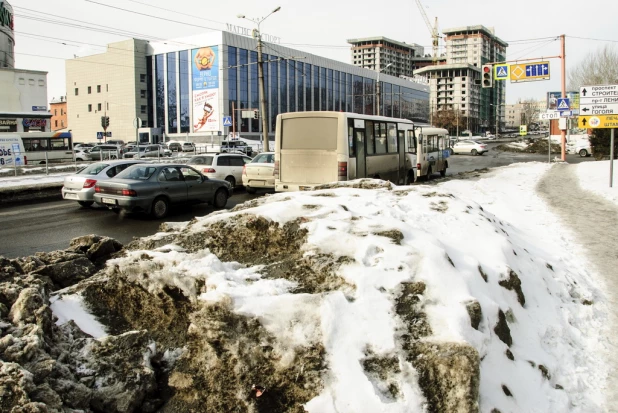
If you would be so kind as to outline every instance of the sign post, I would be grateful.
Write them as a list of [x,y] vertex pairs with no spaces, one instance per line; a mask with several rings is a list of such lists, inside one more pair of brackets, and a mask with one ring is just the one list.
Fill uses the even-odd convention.
[[615,128],[618,128],[618,85],[595,85],[591,86],[585,86],[580,89],[580,113],[584,113],[579,118],[579,128],[606,129],[611,129],[610,134],[610,173],[609,186],[613,187],[614,137],[615,139]]
[[140,156],[139,147],[140,140],[139,137],[139,129],[142,125],[142,121],[141,118],[137,117],[136,117],[133,122],[133,125],[136,130],[136,138],[137,150],[137,154],[138,158]]

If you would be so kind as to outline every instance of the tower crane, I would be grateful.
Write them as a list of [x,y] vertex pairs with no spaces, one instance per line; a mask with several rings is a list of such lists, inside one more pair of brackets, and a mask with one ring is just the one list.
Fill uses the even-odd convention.
[[436,16],[434,26],[432,27],[425,11],[420,0],[415,0],[421,13],[430,32],[432,39],[433,53],[432,57],[434,66],[436,64],[438,57],[439,34],[438,27],[438,19]]

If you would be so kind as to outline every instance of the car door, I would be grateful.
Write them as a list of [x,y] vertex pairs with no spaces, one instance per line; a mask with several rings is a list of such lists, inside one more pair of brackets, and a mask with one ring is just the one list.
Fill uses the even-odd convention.
[[161,168],[158,177],[159,184],[162,191],[169,198],[172,203],[182,203],[187,201],[188,197],[187,185],[179,168],[173,166]]
[[244,160],[245,157],[241,156],[230,156],[230,173],[235,179],[238,184],[242,184],[242,171],[244,166],[246,162]]
[[101,158],[101,148],[97,146],[98,147],[93,147],[90,151],[90,155],[93,160],[100,160]]
[[187,198],[189,202],[207,202],[214,197],[215,187],[215,183],[199,173],[197,170],[188,166],[179,167],[187,187]]

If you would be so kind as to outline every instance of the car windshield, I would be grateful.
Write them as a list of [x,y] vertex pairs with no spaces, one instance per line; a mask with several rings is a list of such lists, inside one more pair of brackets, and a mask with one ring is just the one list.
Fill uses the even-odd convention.
[[93,163],[85,168],[78,172],[78,174],[87,175],[96,175],[109,166],[109,164],[105,163]]
[[149,166],[143,165],[135,165],[128,168],[116,175],[116,178],[121,179],[147,180],[153,175],[156,169],[157,168]]
[[187,164],[192,165],[212,165],[213,160],[213,156],[193,156],[195,157],[191,157],[188,161]]
[[273,164],[274,162],[274,154],[270,153],[264,153],[257,156],[253,159],[251,163],[266,163]]

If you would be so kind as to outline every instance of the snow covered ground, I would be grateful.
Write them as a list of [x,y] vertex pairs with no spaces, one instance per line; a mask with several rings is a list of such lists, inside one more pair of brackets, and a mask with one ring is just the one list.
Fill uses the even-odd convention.
[[606,161],[588,162],[581,163],[576,166],[577,170],[576,172],[579,179],[579,183],[582,189],[594,192],[612,202],[618,204],[618,161],[614,161],[613,170],[613,187],[609,187],[610,167],[610,160]]
[[[394,310],[403,283],[423,282],[427,290],[418,298],[431,326],[431,334],[421,340],[438,343],[467,343],[479,352],[480,362],[480,411],[489,413],[495,408],[503,412],[604,412],[605,384],[609,371],[602,354],[608,345],[608,310],[600,281],[571,233],[533,190],[536,184],[552,165],[537,162],[501,167],[477,180],[454,180],[430,186],[361,189],[352,187],[306,192],[277,194],[259,199],[255,207],[235,212],[223,211],[175,227],[178,231],[199,232],[207,225],[239,215],[254,214],[282,224],[301,218],[308,235],[303,250],[305,256],[323,254],[350,259],[337,273],[345,282],[341,288],[317,294],[293,294],[294,281],[262,278],[261,266],[249,267],[223,262],[207,250],[191,254],[174,245],[148,252],[152,258],[143,264],[150,276],[139,281],[152,292],[167,284],[177,287],[190,297],[207,302],[229,301],[236,313],[257,318],[278,341],[281,363],[289,362],[294,348],[318,342],[325,347],[328,372],[322,392],[305,406],[310,413],[422,411],[425,400],[418,383],[418,376],[402,349],[401,336],[404,324]],[[616,189],[602,188],[609,162],[592,162],[569,167],[578,168],[581,186],[616,201]],[[80,311],[79,299],[65,298],[53,302],[52,309],[64,322],[71,313],[79,327],[100,337],[104,327]],[[362,365],[368,354],[395,359],[398,366],[388,378],[399,389],[394,396],[385,391],[386,384],[368,375]],[[465,305],[476,300],[483,310],[478,329],[473,328]],[[128,257],[109,262],[122,268],[134,265],[144,251],[131,251]],[[507,343],[495,328],[505,316],[513,343]],[[193,288],[195,279],[204,280],[205,293]],[[403,239],[383,235],[401,233]],[[518,277],[520,290],[512,275]]]

